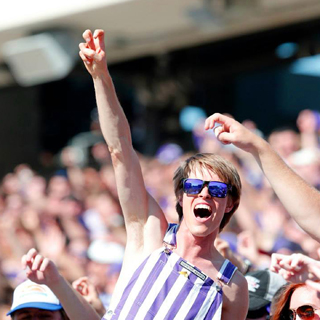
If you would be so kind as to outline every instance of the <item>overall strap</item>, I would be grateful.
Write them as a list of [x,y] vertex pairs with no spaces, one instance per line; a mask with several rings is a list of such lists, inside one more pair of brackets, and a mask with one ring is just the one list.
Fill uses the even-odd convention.
[[232,264],[228,259],[226,259],[220,269],[218,275],[218,279],[222,281],[226,284],[228,284],[232,278],[234,274],[237,269],[237,267]]
[[178,224],[170,223],[169,224],[166,233],[164,237],[163,242],[168,245],[174,247],[176,247],[177,242],[176,239],[176,234],[179,226]]

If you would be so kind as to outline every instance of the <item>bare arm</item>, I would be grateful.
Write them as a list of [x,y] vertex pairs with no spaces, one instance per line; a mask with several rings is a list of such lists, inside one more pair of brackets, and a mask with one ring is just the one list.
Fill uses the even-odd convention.
[[252,154],[280,200],[291,215],[300,226],[303,229],[316,240],[320,242],[319,224],[320,226],[320,193],[306,182],[291,169],[286,164],[282,159],[265,140],[259,137],[233,119],[217,113],[208,118],[205,125],[206,130],[214,128],[216,122],[223,124],[216,129],[216,134],[219,140],[224,143],[232,143],[239,148]]
[[[122,108],[118,100],[112,80],[108,70],[105,54],[104,34],[103,30],[96,30],[92,36],[91,30],[86,30],[83,35],[86,42],[80,44],[80,55],[88,71],[92,76],[94,84],[101,128],[102,132],[110,151],[115,172],[119,198],[125,220],[128,237],[128,244],[133,251],[151,251],[155,248],[160,246],[162,242],[162,238],[166,227],[166,222],[163,214],[160,208],[146,191],[138,158],[132,146],[130,128]],[[153,237],[146,240],[146,235],[151,228],[153,231]],[[145,244],[148,244],[148,248],[143,248]]]
[[77,292],[70,285],[59,273],[54,263],[50,260],[40,255],[35,249],[31,249],[27,254],[22,257],[22,265],[24,269],[28,268],[27,272],[27,277],[34,282],[47,285],[57,297],[62,305],[70,320],[100,320],[101,318],[84,298]]

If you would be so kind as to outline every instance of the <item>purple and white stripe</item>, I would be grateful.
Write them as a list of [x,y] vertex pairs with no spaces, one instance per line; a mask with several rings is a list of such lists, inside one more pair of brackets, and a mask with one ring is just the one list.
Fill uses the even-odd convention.
[[[205,275],[196,267],[182,259],[178,255],[164,247],[157,250],[150,255],[139,267],[133,274],[122,294],[113,299],[110,309],[102,320],[132,320],[136,319],[151,320],[179,320],[183,319],[188,320],[217,320],[221,319],[222,302],[222,289],[210,278]],[[218,278],[225,283],[229,282],[237,268],[226,259],[219,272]],[[170,223],[164,242],[172,246],[176,246],[176,234],[178,226]]]
[[[220,319],[215,316],[221,313],[222,293],[217,290],[213,280],[207,277],[204,281],[192,273],[180,266],[181,258],[174,253],[165,253],[162,247],[162,253],[158,250],[151,255],[143,265],[143,267],[138,269],[134,274],[123,294],[120,300],[117,301],[114,314],[110,319],[114,320],[151,319],[158,320],[189,319]],[[188,276],[178,273],[182,271],[187,272]],[[211,318],[206,317],[209,313]]]
[[165,236],[163,240],[165,243],[170,245],[171,246],[175,247],[177,242],[176,239],[176,234],[178,230],[179,225],[177,224],[169,223]]
[[223,264],[219,271],[218,275],[218,279],[222,280],[224,283],[228,284],[232,278],[234,274],[237,269],[230,261],[226,259]]

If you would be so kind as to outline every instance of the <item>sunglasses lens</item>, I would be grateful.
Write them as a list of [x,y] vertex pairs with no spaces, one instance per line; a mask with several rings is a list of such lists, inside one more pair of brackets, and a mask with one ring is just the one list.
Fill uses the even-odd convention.
[[208,187],[210,192],[211,196],[221,198],[225,198],[227,195],[228,190],[228,186],[224,183],[216,182],[210,182]]
[[304,305],[306,306],[302,306],[297,309],[297,313],[300,318],[304,320],[312,320],[314,317],[314,310],[312,306]]
[[198,179],[187,179],[184,181],[183,188],[184,192],[187,194],[198,194],[201,192],[203,185],[203,181]]

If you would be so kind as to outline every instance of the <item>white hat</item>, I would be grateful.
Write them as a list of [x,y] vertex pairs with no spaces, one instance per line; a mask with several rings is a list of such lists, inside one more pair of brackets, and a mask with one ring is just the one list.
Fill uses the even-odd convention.
[[13,302],[10,310],[6,315],[10,315],[15,311],[26,308],[34,308],[46,310],[54,311],[62,309],[62,305],[60,303],[58,299],[49,288],[45,285],[41,285],[33,282],[27,279],[26,281],[17,286],[13,294]]
[[87,255],[89,259],[95,262],[103,264],[121,264],[123,260],[124,254],[124,247],[121,245],[117,243],[105,241],[100,239],[97,239],[92,242],[89,247],[87,251]]

